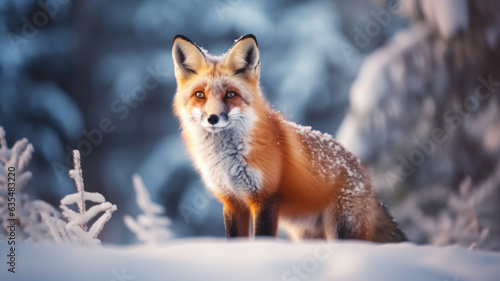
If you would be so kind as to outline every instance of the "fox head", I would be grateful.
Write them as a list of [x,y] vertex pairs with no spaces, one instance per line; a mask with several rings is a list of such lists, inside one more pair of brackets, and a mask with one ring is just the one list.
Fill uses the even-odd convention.
[[211,55],[184,36],[178,35],[174,37],[172,53],[177,83],[177,90],[174,100],[174,112],[180,119],[183,126],[202,128],[209,133],[216,133],[236,127],[250,127],[256,116],[253,108],[264,99],[259,89],[259,78],[260,72],[259,53],[257,41],[254,35],[246,35],[237,40],[225,55],[215,57]]

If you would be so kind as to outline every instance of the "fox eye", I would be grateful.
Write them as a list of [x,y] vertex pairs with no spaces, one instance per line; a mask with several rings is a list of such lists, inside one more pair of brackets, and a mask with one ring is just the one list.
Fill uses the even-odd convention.
[[204,92],[200,91],[198,91],[195,93],[195,97],[201,99],[205,98],[205,96]]
[[230,91],[228,92],[227,92],[225,97],[229,99],[232,98],[233,98],[237,95],[236,94],[234,91]]

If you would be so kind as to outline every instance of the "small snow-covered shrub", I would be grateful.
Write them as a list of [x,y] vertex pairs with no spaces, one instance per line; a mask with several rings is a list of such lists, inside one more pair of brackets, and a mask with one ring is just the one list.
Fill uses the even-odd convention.
[[[79,151],[73,150],[74,169],[69,171],[69,176],[74,179],[77,189],[76,193],[65,196],[61,201],[61,212],[42,200],[30,200],[29,196],[23,192],[28,181],[32,176],[31,172],[26,169],[34,149],[27,139],[18,140],[12,148],[8,148],[3,127],[0,126],[0,221],[2,225],[0,229],[0,241],[6,240],[10,234],[8,226],[12,219],[16,219],[16,239],[20,241],[33,242],[49,242],[77,244],[90,246],[99,245],[101,241],[97,238],[105,223],[111,218],[111,213],[117,210],[116,206],[106,201],[102,195],[96,192],[86,192],[84,188]],[[86,200],[96,204],[86,209]],[[100,214],[102,213],[88,229],[88,223]],[[78,205],[75,212],[69,207],[74,204]],[[15,185],[15,191],[12,191],[13,178]],[[8,189],[10,181],[11,190]]]
[[[30,200],[29,196],[23,192],[26,185],[32,176],[31,172],[26,169],[31,158],[34,148],[26,138],[16,141],[12,148],[8,148],[3,127],[0,126],[0,221],[2,226],[0,228],[0,241],[6,239],[9,233],[8,226],[8,219],[16,219],[16,239],[20,241],[38,242],[51,241],[49,230],[40,217],[40,212],[44,211],[48,213],[58,213],[52,206],[45,202],[40,200]],[[12,177],[15,188],[14,192],[8,190],[9,183],[8,176],[9,172],[13,173]],[[10,201],[11,205],[8,205],[9,201],[9,197],[15,197],[14,201]]]
[[167,227],[172,223],[168,217],[162,216],[165,212],[164,207],[151,201],[150,196],[140,176],[134,173],[133,178],[133,183],[136,194],[136,201],[139,207],[144,213],[140,215],[135,219],[127,215],[123,218],[126,225],[131,231],[135,233],[138,239],[148,244],[158,244],[169,240],[172,236],[172,232]]
[[[85,192],[84,187],[80,158],[80,154],[78,150],[73,150],[74,168],[68,172],[70,177],[74,179],[77,189],[76,193],[65,196],[61,201],[60,207],[62,211],[62,216],[67,219],[67,223],[60,219],[56,213],[52,213],[42,212],[42,216],[46,224],[47,224],[54,239],[58,243],[69,243],[86,245],[91,246],[100,245],[100,241],[97,237],[104,225],[111,217],[111,213],[117,209],[116,205],[106,202],[104,196],[96,192]],[[89,229],[87,224],[100,213],[103,213],[92,225]],[[86,201],[90,201],[97,204],[87,209],[86,209]],[[77,211],[72,210],[69,206],[77,204]]]

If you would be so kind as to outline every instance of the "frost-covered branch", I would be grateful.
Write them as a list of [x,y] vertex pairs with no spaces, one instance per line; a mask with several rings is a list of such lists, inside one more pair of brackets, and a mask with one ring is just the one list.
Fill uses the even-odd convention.
[[152,202],[149,194],[140,176],[134,173],[133,178],[134,187],[136,194],[136,201],[139,207],[144,213],[138,216],[136,220],[127,215],[123,218],[126,225],[131,231],[135,233],[138,239],[149,244],[158,244],[169,240],[173,235],[171,231],[167,227],[172,223],[168,217],[162,216],[164,213],[164,208],[160,205]]
[[[73,153],[74,169],[69,171],[69,175],[75,182],[77,188],[77,192],[78,198],[75,198],[74,202],[67,202],[66,204],[78,203],[77,204],[80,215],[83,215],[86,209],[85,204],[84,186],[83,181],[81,165],[80,158],[80,153],[76,149]],[[85,224],[82,224],[81,226],[83,230],[87,230]],[[64,204],[61,199],[61,209]]]
[[30,171],[25,171],[34,150],[33,146],[24,138],[16,142],[10,150],[8,147],[5,138],[5,130],[0,125],[0,163],[3,167],[0,170],[0,185],[7,191],[7,182],[8,168],[13,168],[15,172],[16,188],[16,192],[22,192],[29,179],[31,179],[32,175]]
[[[0,220],[2,227],[0,230],[0,240],[4,239],[8,232],[6,219],[17,219],[16,238],[22,241],[41,242],[50,241],[50,231],[47,226],[42,222],[41,211],[51,212],[58,212],[50,205],[40,200],[30,200],[28,195],[23,192],[26,185],[32,176],[31,172],[26,170],[34,150],[32,145],[25,139],[17,140],[10,150],[5,139],[5,130],[0,125]],[[7,197],[15,197],[15,212],[8,211]],[[11,179],[9,182],[9,172]]]
[[[81,244],[91,246],[100,244],[100,240],[97,237],[103,228],[105,223],[111,218],[111,213],[117,210],[117,206],[105,201],[104,196],[96,192],[86,192],[84,186],[79,151],[75,150],[73,151],[74,169],[69,171],[70,177],[74,179],[77,189],[76,193],[65,196],[61,201],[60,207],[62,211],[62,216],[67,219],[68,223],[65,223],[57,217],[46,214],[43,215],[44,221],[48,224],[54,239],[59,243],[71,241],[72,242],[76,241]],[[103,214],[93,223],[89,230],[86,224],[101,213]],[[90,201],[97,204],[87,209],[86,209],[85,201]],[[74,204],[77,205],[78,212],[75,211],[68,207]]]
[[[17,238],[22,241],[45,242],[53,240],[59,244],[65,243],[89,245],[97,245],[101,243],[97,237],[103,228],[105,223],[111,218],[111,214],[116,210],[116,206],[106,201],[100,193],[85,192],[80,161],[80,154],[77,150],[73,151],[74,161],[74,169],[69,171],[70,177],[74,179],[77,189],[76,193],[65,196],[61,201],[61,213],[49,204],[40,200],[29,200],[28,195],[22,192],[28,181],[32,176],[31,172],[26,170],[34,149],[27,139],[23,139],[16,142],[10,150],[6,143],[4,130],[0,126],[0,221],[3,225],[0,229],[0,241],[6,239],[9,232],[7,220],[16,217],[18,226],[16,230]],[[16,208],[15,212],[9,211],[7,199],[11,194],[15,199]],[[87,223],[101,214],[88,230]],[[86,201],[90,201],[96,204],[87,209],[86,207]],[[77,205],[77,212],[69,207],[73,204]],[[14,191],[12,179],[16,181]]]

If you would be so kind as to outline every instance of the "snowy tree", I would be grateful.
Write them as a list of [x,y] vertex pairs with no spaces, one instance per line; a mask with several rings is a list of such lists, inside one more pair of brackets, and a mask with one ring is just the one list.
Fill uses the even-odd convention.
[[[69,175],[75,182],[77,189],[76,193],[65,196],[61,201],[60,207],[62,211],[62,215],[69,222],[65,223],[54,214],[50,214],[45,212],[42,216],[49,227],[51,233],[57,243],[69,242],[74,243],[91,246],[100,245],[100,241],[97,237],[107,221],[111,218],[111,214],[117,209],[116,206],[106,201],[102,194],[95,192],[88,192],[84,190],[84,186],[80,158],[80,154],[78,150],[73,150],[74,169],[69,171]],[[90,228],[87,227],[87,224],[100,213],[104,213],[97,218]],[[88,209],[86,207],[86,201],[97,203]],[[72,210],[69,206],[77,204],[77,211]]]
[[136,194],[136,201],[139,207],[144,213],[138,216],[136,220],[127,215],[123,218],[126,225],[131,231],[135,233],[138,239],[148,244],[159,244],[169,240],[172,236],[172,232],[167,227],[172,223],[168,217],[162,216],[165,212],[164,207],[151,201],[150,196],[141,178],[138,174],[133,174],[133,183]]
[[402,224],[410,239],[416,242],[444,244],[457,243],[467,246],[474,242],[479,248],[500,249],[500,222],[497,218],[500,208],[495,202],[500,196],[500,179],[498,175],[500,154],[500,100],[495,93],[500,85],[500,73],[498,51],[500,40],[500,3],[492,1],[445,1],[417,0],[401,2],[404,14],[410,21],[410,27],[397,33],[387,44],[377,50],[367,58],[351,88],[350,97],[350,110],[338,131],[337,138],[362,159],[368,166],[376,186],[395,207],[393,214]]

